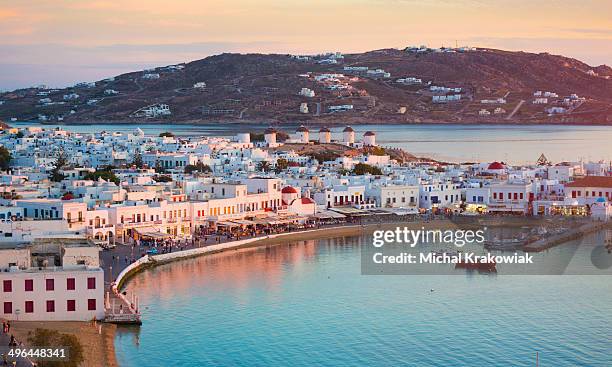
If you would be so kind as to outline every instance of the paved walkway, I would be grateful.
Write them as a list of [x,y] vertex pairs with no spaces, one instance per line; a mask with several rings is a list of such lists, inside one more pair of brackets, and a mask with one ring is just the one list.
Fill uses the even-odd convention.
[[[6,353],[7,351],[10,339],[10,334],[5,334],[0,329],[0,347],[1,353]],[[11,358],[7,358],[8,366],[13,366],[13,361],[17,362],[15,366],[20,367],[31,367],[33,364],[24,358],[16,358],[18,359]],[[4,361],[3,355],[0,359],[0,366],[5,366]]]

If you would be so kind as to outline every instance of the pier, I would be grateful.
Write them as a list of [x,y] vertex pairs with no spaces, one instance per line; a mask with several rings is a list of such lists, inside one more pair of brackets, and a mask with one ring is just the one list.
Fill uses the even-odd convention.
[[562,233],[553,235],[549,237],[543,238],[522,246],[522,250],[526,252],[540,252],[566,242],[580,238],[588,234],[599,231],[599,230],[610,227],[610,222],[595,222],[591,223],[587,223]]

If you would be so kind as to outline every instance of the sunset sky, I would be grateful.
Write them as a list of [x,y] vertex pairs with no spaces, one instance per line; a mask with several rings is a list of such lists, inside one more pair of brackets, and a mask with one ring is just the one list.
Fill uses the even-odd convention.
[[382,48],[422,44],[436,47],[455,44],[552,53],[574,57],[593,65],[612,64],[612,0],[546,0],[542,1],[520,0],[213,0],[128,0],[114,1],[72,0],[0,0],[0,89],[4,90],[44,83],[50,86],[65,86],[78,81],[95,80],[133,70],[193,60],[222,52],[311,53],[330,51],[354,52]]

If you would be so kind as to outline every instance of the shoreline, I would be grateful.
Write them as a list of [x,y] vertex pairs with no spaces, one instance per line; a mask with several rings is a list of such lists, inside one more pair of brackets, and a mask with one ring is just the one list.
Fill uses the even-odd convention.
[[482,126],[486,125],[503,126],[544,126],[548,125],[557,126],[612,126],[611,122],[577,121],[566,122],[560,121],[519,121],[515,122],[501,121],[476,121],[472,122],[446,121],[421,121],[415,122],[391,120],[345,121],[332,122],[323,120],[285,121],[267,120],[220,120],[216,121],[210,120],[203,121],[197,120],[171,121],[163,120],[147,120],[143,121],[139,120],[92,120],[52,122],[26,121],[14,121],[18,123],[26,123],[39,124],[43,126],[92,126],[101,124],[110,125],[128,125],[132,124],[151,125],[165,125],[169,124],[189,126],[222,125],[236,126],[253,125],[276,125],[280,127],[285,126],[298,126],[303,124],[313,126],[341,127],[348,125],[360,126],[365,125],[378,125],[383,126],[388,125],[392,126],[403,125],[420,126],[418,125],[467,126]]
[[322,228],[276,234],[260,237],[223,243],[204,247],[165,254],[142,257],[122,271],[113,282],[111,287],[115,287],[119,291],[126,289],[130,280],[139,273],[149,268],[172,262],[219,253],[253,248],[283,245],[287,242],[313,240],[334,237],[353,236],[371,233],[378,229],[385,230],[400,227],[406,227],[412,229],[444,229],[455,228],[459,225],[469,227],[496,226],[519,227],[527,225],[536,225],[545,221],[540,219],[517,217],[498,218],[494,217],[486,218],[473,217],[475,218],[466,217],[458,221],[452,221],[446,218],[427,221],[400,221],[386,222],[362,225],[358,224]]

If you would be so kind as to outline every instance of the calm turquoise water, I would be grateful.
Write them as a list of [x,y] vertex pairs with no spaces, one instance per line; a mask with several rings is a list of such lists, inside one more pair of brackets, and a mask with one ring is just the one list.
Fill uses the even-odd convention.
[[[128,284],[128,290],[136,290],[140,298],[144,322],[143,327],[119,329],[115,344],[120,366],[196,366],[211,365],[234,366],[392,366],[534,366],[536,350],[540,356],[540,366],[611,366],[610,341],[612,337],[612,278],[608,276],[521,276],[497,275],[469,274],[460,271],[455,276],[365,276],[360,274],[360,247],[370,239],[359,237],[343,238],[301,242],[264,249],[254,249],[193,259],[165,265],[140,274]],[[600,236],[587,239],[579,246],[561,246],[539,255],[549,260],[574,252],[577,267],[584,266]]]
[[[545,125],[515,126],[485,125],[360,125],[354,127],[359,140],[364,132],[370,130],[377,132],[377,139],[380,145],[400,147],[416,155],[451,161],[503,161],[517,164],[526,163],[534,163],[542,153],[555,162],[567,160],[612,160],[612,148],[609,143],[612,139],[612,126],[567,126]],[[263,130],[266,125],[232,125],[211,123],[202,125],[138,124],[112,125],[108,124],[63,126],[66,129],[79,132],[119,131],[132,132],[139,126],[148,134],[158,135],[160,132],[171,131],[180,136],[206,135],[229,136],[239,131],[250,131]],[[332,129],[334,139],[341,139],[341,127]],[[11,123],[16,126],[28,126],[32,123]],[[288,125],[286,130],[290,132],[297,126]]]

